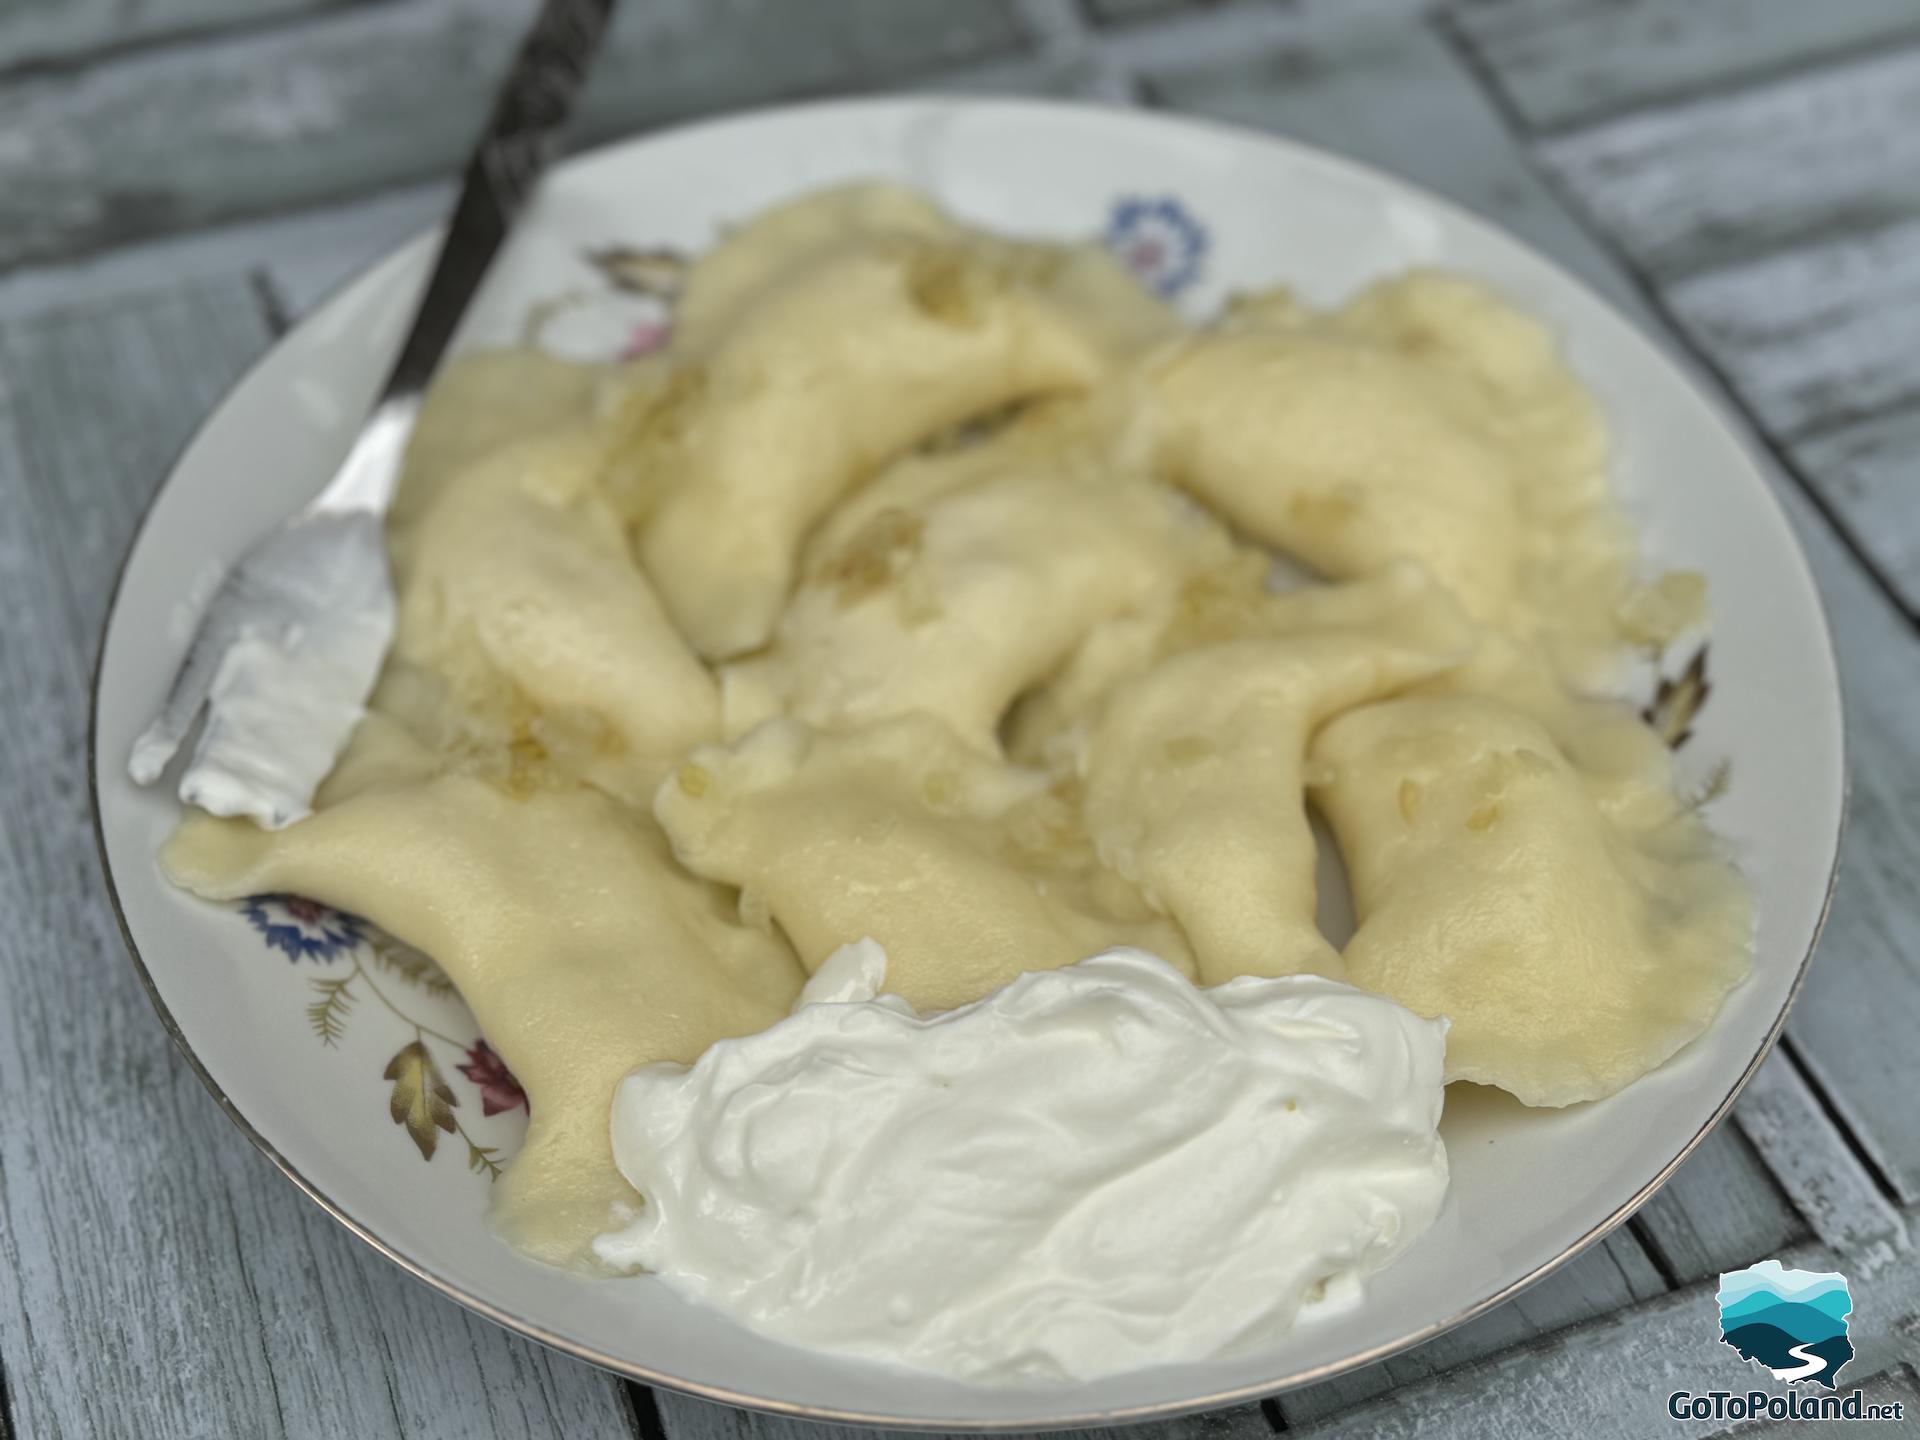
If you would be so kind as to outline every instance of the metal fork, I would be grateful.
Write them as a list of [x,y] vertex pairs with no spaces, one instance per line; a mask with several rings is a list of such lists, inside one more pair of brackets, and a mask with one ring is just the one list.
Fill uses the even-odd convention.
[[180,800],[219,815],[247,816],[272,829],[308,815],[314,789],[330,770],[359,718],[392,638],[395,605],[381,525],[425,389],[493,259],[548,164],[609,18],[613,0],[546,0],[519,51],[465,172],[463,188],[408,336],[375,405],[335,476],[312,502],[255,543],[227,573],[213,596],[161,709],[134,745],[128,767],[135,782],[148,785],[161,777],[204,708],[207,721],[179,786]]

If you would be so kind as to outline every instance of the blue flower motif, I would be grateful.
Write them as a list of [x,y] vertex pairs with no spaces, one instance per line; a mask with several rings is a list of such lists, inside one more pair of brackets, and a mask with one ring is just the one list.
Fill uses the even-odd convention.
[[263,895],[249,898],[241,906],[241,913],[263,937],[268,948],[284,953],[292,963],[307,959],[326,962],[358,947],[362,940],[363,921],[357,916],[297,896]]
[[1115,203],[1104,238],[1106,246],[1145,284],[1163,297],[1174,298],[1199,278],[1209,242],[1206,230],[1176,198],[1166,196],[1157,198],[1123,197]]

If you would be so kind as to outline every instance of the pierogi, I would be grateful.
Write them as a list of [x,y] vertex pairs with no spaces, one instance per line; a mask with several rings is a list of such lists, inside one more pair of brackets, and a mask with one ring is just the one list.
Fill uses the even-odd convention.
[[1328,723],[1313,744],[1314,800],[1333,827],[1348,867],[1359,925],[1345,953],[1349,979],[1424,1014],[1448,1017],[1447,1077],[1500,1086],[1528,1104],[1557,1106],[1606,1096],[1654,1068],[1705,1028],[1724,996],[1746,974],[1751,912],[1748,896],[1696,817],[1674,803],[1666,774],[1644,776],[1638,797],[1616,791],[1607,810],[1542,722],[1497,699],[1474,694],[1401,698],[1351,711]]
[[[1662,1062],[1704,1026],[1747,965],[1746,891],[1700,819],[1677,799],[1667,748],[1627,705],[1592,693],[1631,648],[1658,648],[1705,614],[1698,577],[1640,578],[1630,532],[1611,499],[1600,415],[1541,327],[1467,279],[1416,274],[1387,281],[1322,314],[1271,291],[1194,328],[1096,248],[1010,240],[963,224],[910,190],[867,184],[812,195],[744,224],[686,269],[669,346],[617,367],[502,351],[457,360],[426,402],[388,527],[398,633],[367,714],[308,818],[280,831],[191,815],[161,857],[174,881],[209,898],[287,891],[351,910],[440,962],[532,1099],[529,1138],[495,1193],[502,1234],[542,1260],[591,1266],[593,1237],[641,1202],[612,1163],[608,1107],[623,1074],[773,1025],[826,956],[868,936],[886,949],[886,988],[923,1013],[968,1005],[1018,977],[1122,946],[1150,951],[1202,984],[1310,972],[1344,979],[1451,1022],[1447,1071],[1549,1106],[1603,1097]],[[1319,933],[1309,802],[1332,823],[1361,919],[1343,956]]]
[[1116,686],[1085,736],[1079,767],[1085,774],[1087,827],[1102,861],[1140,886],[1149,902],[1175,919],[1193,947],[1202,983],[1219,984],[1238,975],[1313,973],[1345,978],[1339,957],[1316,928],[1318,855],[1303,800],[1303,769],[1309,737],[1326,717],[1434,676],[1459,663],[1470,649],[1470,631],[1454,606],[1417,570],[1402,570],[1387,582],[1327,593],[1312,618],[1269,613],[1272,633],[1199,646],[1168,658]]
[[1193,965],[1180,931],[1152,913],[1126,879],[1102,870],[1080,832],[1077,797],[1071,783],[975,756],[933,715],[912,715],[855,730],[819,731],[791,718],[768,722],[731,747],[701,747],[660,787],[654,810],[679,859],[694,873],[740,888],[749,915],[763,906],[812,972],[855,930],[878,942],[888,955],[887,987],[917,1009],[946,1010],[978,998],[1028,970],[1056,969],[1118,944],[1148,949],[1192,975]]
[[819,544],[766,652],[722,670],[726,729],[735,735],[779,713],[838,728],[913,713],[941,716],[964,741],[986,754],[997,753],[997,726],[1014,700],[1057,670],[1093,626],[1158,604],[1188,579],[1228,562],[1232,546],[1222,527],[1143,474],[1122,474],[1094,450],[1038,446],[1019,436],[915,461],[875,480],[872,513],[838,543]]
[[[715,286],[721,297],[703,301],[698,329],[680,341],[674,380],[640,415],[627,464],[656,476],[663,493],[638,534],[640,559],[693,648],[711,659],[739,655],[766,642],[790,590],[799,546],[834,501],[884,462],[940,430],[1013,401],[1094,387],[1145,344],[1171,331],[1172,318],[1103,251],[1016,244],[953,224],[895,224],[907,207],[875,204],[869,190],[804,200],[798,212],[777,212],[763,224],[806,237],[788,250],[747,233],[719,252],[719,261],[743,272]],[[836,223],[804,223],[806,206],[833,210]],[[820,227],[839,230],[836,244],[815,244]],[[695,267],[692,292],[706,290]]]
[[1478,620],[1539,645],[1577,681],[1605,680],[1623,639],[1622,611],[1634,589],[1634,547],[1607,485],[1605,435],[1596,405],[1560,361],[1547,330],[1464,278],[1419,273],[1375,286],[1326,314],[1305,311],[1283,292],[1247,301],[1213,326],[1168,346],[1146,368],[1146,425],[1159,468],[1255,537],[1333,579],[1372,575],[1397,558],[1422,562]]

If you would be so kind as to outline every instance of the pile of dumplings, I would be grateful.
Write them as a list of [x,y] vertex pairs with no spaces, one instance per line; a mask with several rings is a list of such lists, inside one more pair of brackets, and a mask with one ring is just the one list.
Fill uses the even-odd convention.
[[[213,899],[291,891],[358,913],[439,961],[531,1098],[531,1130],[495,1197],[505,1236],[542,1259],[575,1264],[633,1195],[611,1163],[607,1105],[620,1075],[774,1023],[830,951],[869,935],[889,954],[888,987],[924,1011],[962,1005],[1027,972],[1128,944],[1160,954],[1200,983],[1307,972],[1336,977],[1450,1021],[1447,1073],[1553,1107],[1613,1094],[1699,1034],[1747,968],[1751,919],[1745,887],[1675,786],[1667,747],[1624,705],[1598,698],[1626,655],[1702,618],[1697,583],[1637,584],[1633,541],[1610,497],[1604,427],[1543,328],[1465,279],[1408,274],[1320,312],[1279,291],[1240,299],[1195,329],[1099,249],[1016,242],[962,225],[910,190],[869,184],[814,195],[753,219],[686,270],[670,346],[624,366],[575,365],[528,351],[473,354],[447,372],[424,412],[389,528],[400,627],[368,714],[306,820],[279,832],[193,815],[162,856],[176,883]],[[1318,930],[1312,807],[1330,828],[1350,877],[1358,929],[1339,951]]]

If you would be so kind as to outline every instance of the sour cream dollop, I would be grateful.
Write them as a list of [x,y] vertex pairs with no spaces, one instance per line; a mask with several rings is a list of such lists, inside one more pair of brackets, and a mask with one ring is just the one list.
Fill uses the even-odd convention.
[[886,957],[871,940],[839,950],[814,977],[791,1017],[759,1033],[715,1044],[692,1066],[650,1064],[622,1081],[611,1112],[616,1163],[647,1200],[634,1222],[595,1241],[605,1262],[649,1270],[674,1291],[780,1342],[976,1380],[1082,1380],[1131,1369],[1203,1359],[1269,1343],[1300,1318],[1354,1304],[1362,1278],[1392,1260],[1434,1221],[1448,1181],[1440,1121],[1445,1022],[1424,1020],[1390,1001],[1320,977],[1242,978],[1202,991],[1160,958],[1118,949],[1062,969],[1027,974],[972,1005],[923,1017],[897,997],[878,995]]

